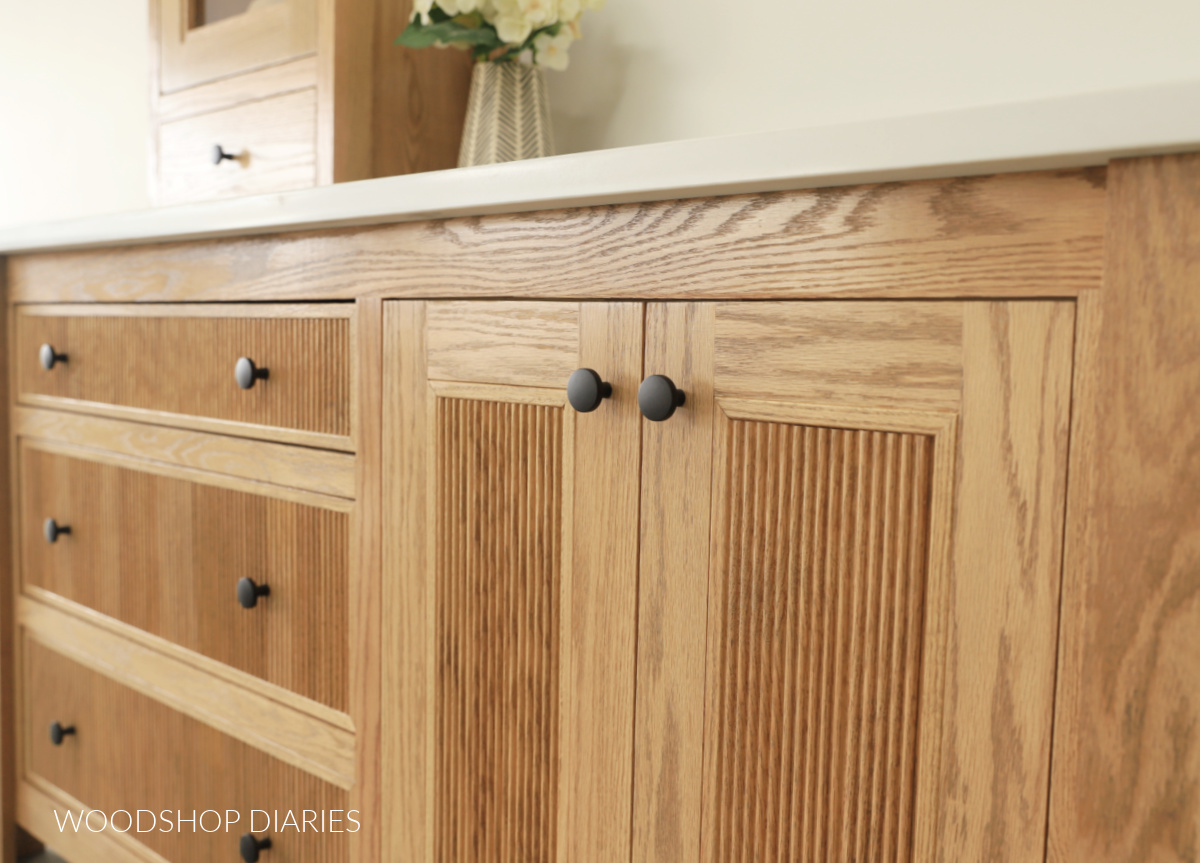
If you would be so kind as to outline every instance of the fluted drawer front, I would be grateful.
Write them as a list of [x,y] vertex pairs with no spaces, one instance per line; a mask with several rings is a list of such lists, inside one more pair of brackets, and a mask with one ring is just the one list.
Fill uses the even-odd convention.
[[438,670],[435,859],[440,863],[548,863],[556,859],[560,599],[563,483],[563,409],[556,407],[442,398],[438,400],[437,621],[437,666]]
[[[324,306],[168,306],[155,308],[31,307],[17,314],[18,398],[25,402],[56,406],[54,400],[69,400],[153,413],[145,418],[158,422],[158,413],[345,437],[351,435],[351,323],[348,306]],[[243,390],[235,379],[235,367],[242,356],[269,371],[269,378]],[[43,367],[38,353],[44,344],[68,358],[48,370]]]
[[[24,444],[20,458],[25,585],[42,588],[334,708],[345,711],[347,700],[349,514],[332,498],[329,509],[46,451]],[[270,595],[248,610],[238,603],[237,584],[243,577],[270,588]],[[48,544],[43,529],[47,517],[70,528],[70,534]]]
[[[238,839],[248,829],[251,809],[277,812],[281,826],[289,809],[300,823],[305,809],[317,814],[315,824],[329,826],[329,810],[341,810],[339,829],[354,829],[354,823],[346,820],[347,792],[268,756],[251,747],[59,655],[35,641],[25,639],[24,652],[27,776],[50,783],[85,805],[104,812],[146,810],[157,814],[169,808],[174,823],[175,813],[238,811],[240,818],[228,831],[209,832],[184,824],[182,829],[131,831],[127,834],[173,863],[208,863],[239,860]],[[272,854],[261,859],[302,863],[348,863],[347,833],[289,829],[270,830]],[[55,746],[48,731],[54,721],[74,728],[76,732]],[[218,816],[208,813],[205,824],[211,829]],[[149,826],[149,815],[143,814],[143,826]],[[125,815],[118,815],[121,828]]]
[[921,654],[929,535],[933,439],[927,436],[808,427],[778,423],[725,420],[726,472],[719,488],[723,515],[714,563],[708,677],[711,711],[706,723],[705,860],[713,863],[847,862],[895,863],[911,860]]

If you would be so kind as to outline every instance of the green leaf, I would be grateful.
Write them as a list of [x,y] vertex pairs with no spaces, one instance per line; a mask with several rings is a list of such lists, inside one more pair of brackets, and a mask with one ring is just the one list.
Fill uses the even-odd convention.
[[464,43],[469,45],[484,46],[490,49],[503,44],[491,27],[465,27],[452,19],[426,25],[419,18],[412,21],[396,40],[396,44],[416,49],[426,48],[438,44]]

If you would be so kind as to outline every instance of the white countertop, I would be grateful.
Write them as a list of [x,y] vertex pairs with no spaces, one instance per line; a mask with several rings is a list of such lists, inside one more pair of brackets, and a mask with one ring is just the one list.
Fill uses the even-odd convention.
[[641,201],[1098,165],[1113,158],[1200,150],[1200,82],[1196,81],[841,125],[683,141],[598,151],[506,164],[377,179],[284,193],[100,216],[0,230],[0,254],[178,240]]

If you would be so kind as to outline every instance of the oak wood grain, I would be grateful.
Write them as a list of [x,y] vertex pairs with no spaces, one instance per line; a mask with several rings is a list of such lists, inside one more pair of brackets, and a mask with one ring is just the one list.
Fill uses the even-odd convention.
[[431,380],[462,381],[520,386],[562,388],[573,371],[578,367],[580,312],[579,304],[516,301],[437,301],[426,304],[428,352],[428,375]]
[[[336,709],[347,710],[349,520],[346,512],[260,496],[40,450],[29,444],[22,447],[20,465],[23,561],[23,585],[40,587]],[[270,587],[271,593],[253,609],[243,609],[236,599],[236,585],[242,577]],[[42,539],[43,521],[49,517],[72,530],[52,545]]]
[[[311,87],[161,124],[158,130],[159,205],[170,205],[247,195],[289,191],[315,185],[317,176],[317,156],[314,130],[317,118],[317,91]],[[212,154],[215,144],[236,157],[214,165]]]
[[1054,749],[1048,858],[1055,863],[1120,863],[1195,860],[1200,846],[1200,534],[1200,426],[1197,422],[1200,384],[1200,157],[1189,155],[1113,162],[1105,278],[1101,292],[1080,303],[1062,615],[1061,665]]
[[301,489],[319,494],[350,498],[355,494],[354,457],[349,454],[291,446],[64,412],[15,407],[12,412],[13,434],[20,438],[103,450],[121,455],[148,459],[212,473],[226,474],[256,482]]
[[400,863],[425,863],[432,859],[434,805],[428,789],[431,772],[427,756],[433,732],[427,720],[434,669],[430,668],[426,649],[430,636],[429,614],[431,586],[425,576],[428,571],[427,526],[427,425],[429,389],[426,368],[426,304],[417,300],[384,303],[383,524],[386,533],[382,554],[383,661],[382,738],[383,859]]
[[410,223],[389,226],[13,257],[9,262],[11,299],[17,302],[87,301],[130,302],[347,299],[362,295],[422,298],[645,298],[682,299],[915,298],[1073,296],[1099,286],[1105,198],[1103,170],[1023,174],[595,207]]
[[701,795],[703,772],[705,658],[708,598],[708,574],[713,446],[713,353],[715,322],[715,304],[650,304],[646,309],[644,373],[668,375],[686,394],[686,404],[667,423],[642,422],[641,502],[634,800],[633,860],[654,863],[700,861]]
[[349,664],[350,712],[356,729],[356,783],[350,794],[350,805],[361,812],[362,828],[350,836],[349,859],[355,863],[391,863],[381,850],[384,812],[381,791],[383,779],[381,726],[383,613],[382,608],[382,551],[384,526],[382,522],[383,464],[383,302],[367,298],[355,304],[356,341],[354,362],[360,370],[355,407],[358,431],[356,463],[357,500],[352,516],[349,594],[350,660]]
[[[109,825],[95,833],[86,830],[82,835],[73,831],[59,831],[59,820],[68,812],[74,817],[83,818],[90,809],[84,804],[46,782],[35,777],[22,779],[19,783],[19,804],[18,816],[22,823],[37,835],[46,837],[61,854],[72,860],[86,860],[90,863],[172,863],[160,855]],[[100,828],[100,819],[93,815],[93,826]]]
[[[313,810],[347,809],[347,792],[280,761],[60,655],[37,642],[26,644],[24,673],[28,681],[27,776],[38,777],[102,812],[169,809],[191,812],[238,810],[247,827],[250,809],[283,810]],[[174,863],[202,863],[236,855],[239,832],[184,830],[138,833],[138,840]],[[272,830],[273,851],[282,858],[310,863],[342,863],[349,860],[348,841],[355,834]],[[55,747],[45,730],[53,720],[76,725],[77,734]],[[212,770],[212,764],[235,765],[234,769]],[[137,770],[126,769],[131,762],[142,767]]]
[[372,176],[372,156],[374,140],[371,134],[371,116],[373,105],[374,31],[377,3],[366,0],[316,0],[317,32],[317,107],[313,131],[318,156],[315,183],[319,185],[365,179]]
[[862,404],[877,408],[893,405],[955,411],[961,399],[963,340],[961,303],[920,301],[867,303],[831,301],[819,303],[723,303],[718,306],[715,335],[717,396],[759,397],[822,404]]
[[348,717],[242,674],[230,674],[189,651],[58,598],[32,590],[33,598],[21,597],[17,616],[26,636],[120,683],[298,768],[347,790],[355,780],[354,730]]
[[1064,514],[1074,319],[1073,304],[1062,302],[968,303],[964,315],[964,383],[953,537],[944,692],[945,718],[939,746],[941,791],[930,781],[925,835],[918,834],[918,853],[943,861],[974,859],[1034,863],[1043,859],[1061,572],[1061,542]]
[[[15,761],[16,722],[14,657],[16,638],[13,603],[18,589],[14,575],[19,565],[12,539],[18,514],[12,504],[15,479],[12,470],[9,405],[9,386],[12,375],[10,367],[0,372],[0,434],[9,443],[10,449],[0,461],[0,860],[14,860],[17,852],[16,801],[18,772]],[[0,317],[0,357],[8,357],[12,325],[10,307],[6,306]],[[7,297],[5,273],[0,268],[0,295]]]
[[[352,355],[354,331],[346,306],[309,306],[265,307],[240,305],[203,308],[25,307],[17,313],[15,351],[18,385],[17,400],[26,404],[92,410],[91,405],[111,406],[133,419],[169,421],[164,415],[218,421],[215,430],[231,430],[236,425],[277,427],[336,438],[351,437],[356,362]],[[241,356],[249,357],[271,374],[248,390],[239,389],[232,371]],[[49,344],[69,359],[46,371],[38,361],[40,345]]]

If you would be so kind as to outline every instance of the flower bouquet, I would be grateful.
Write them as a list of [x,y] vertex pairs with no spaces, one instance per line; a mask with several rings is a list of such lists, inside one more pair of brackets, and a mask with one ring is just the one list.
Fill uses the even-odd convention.
[[396,42],[409,48],[454,47],[471,51],[475,64],[459,161],[461,167],[553,155],[548,94],[542,68],[566,70],[570,45],[581,37],[579,20],[585,10],[601,8],[605,0],[415,0],[411,21]]

